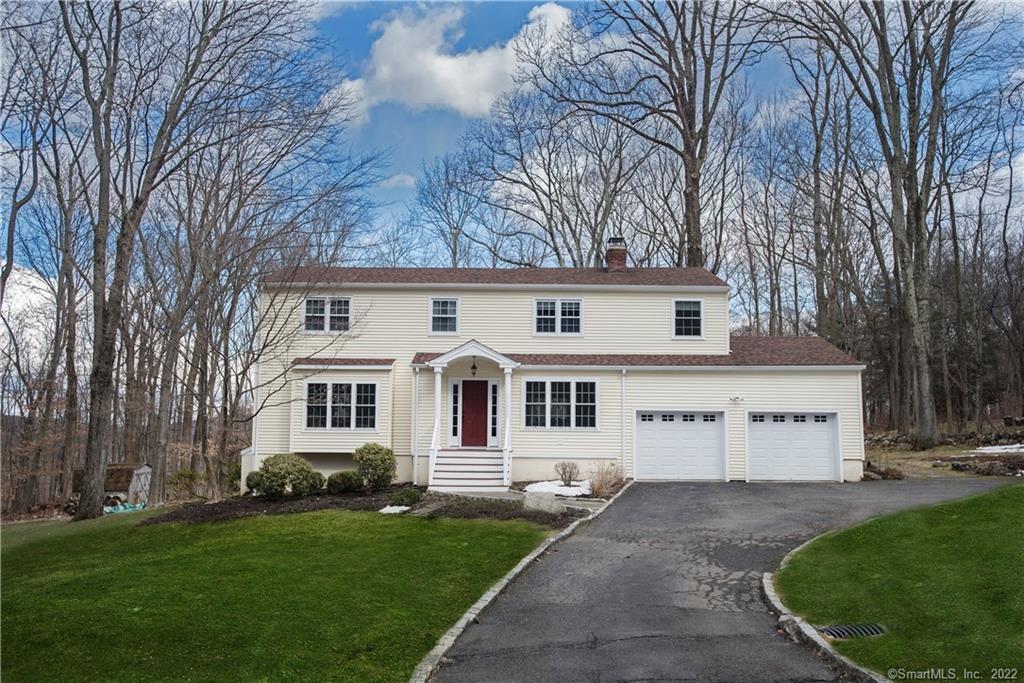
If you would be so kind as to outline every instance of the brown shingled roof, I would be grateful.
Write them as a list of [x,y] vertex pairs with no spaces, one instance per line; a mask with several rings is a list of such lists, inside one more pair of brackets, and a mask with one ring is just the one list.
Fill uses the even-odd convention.
[[372,358],[325,358],[307,357],[294,359],[292,365],[318,365],[327,367],[332,366],[356,366],[360,365],[373,366],[392,365],[395,361],[394,359]]
[[[564,365],[621,367],[626,366],[641,367],[645,366],[684,367],[804,366],[833,366],[862,365],[859,361],[822,338],[810,336],[794,337],[770,337],[732,336],[731,341],[731,353],[727,355],[639,354],[531,354],[505,353],[508,357],[524,365]],[[431,352],[421,352],[414,355],[413,364],[423,364],[443,354]]]
[[306,266],[278,270],[267,277],[265,282],[269,284],[303,283],[310,284],[419,284],[444,285],[448,284],[543,285],[682,286],[726,286],[725,282],[706,269],[686,267],[644,268],[632,268],[622,272],[610,272],[602,268],[373,268]]

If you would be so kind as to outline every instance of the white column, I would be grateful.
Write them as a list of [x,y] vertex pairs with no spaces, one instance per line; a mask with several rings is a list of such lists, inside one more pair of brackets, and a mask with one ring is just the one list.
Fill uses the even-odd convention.
[[430,452],[428,486],[433,484],[435,464],[440,442],[441,408],[441,392],[443,367],[435,367],[434,370],[434,424]]
[[512,399],[511,382],[512,368],[506,367],[503,374],[504,388],[505,420],[505,424],[503,444],[503,473],[504,483],[507,487],[510,483],[510,465],[512,418]]
[[412,412],[412,423],[410,432],[411,440],[411,445],[412,465],[413,469],[412,476],[412,481],[414,485],[418,485],[418,416],[420,367],[415,367],[414,372]]

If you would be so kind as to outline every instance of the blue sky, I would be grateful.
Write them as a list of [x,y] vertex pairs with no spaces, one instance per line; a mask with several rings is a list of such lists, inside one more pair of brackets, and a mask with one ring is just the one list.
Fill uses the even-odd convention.
[[[414,195],[413,184],[425,161],[457,148],[461,134],[472,119],[486,116],[488,103],[509,87],[515,63],[507,44],[528,24],[542,22],[550,26],[569,19],[573,3],[535,2],[398,3],[390,2],[323,3],[317,29],[335,55],[345,63],[350,85],[369,106],[349,133],[356,152],[388,151],[388,165],[382,172],[386,179],[370,194],[381,206],[380,216],[401,214]],[[748,74],[758,96],[766,96],[772,89],[786,85],[786,71],[776,58],[768,58]]]
[[[383,174],[387,179],[371,195],[382,205],[382,213],[399,213],[415,193],[410,183],[420,174],[422,163],[455,148],[469,121],[482,114],[482,104],[468,105],[460,101],[458,93],[440,94],[434,102],[423,101],[422,95],[387,87],[373,87],[374,75],[395,67],[396,62],[411,70],[416,68],[417,56],[454,60],[452,78],[487,71],[480,89],[488,95],[500,92],[502,68],[494,66],[495,56],[527,23],[531,10],[544,3],[530,2],[442,3],[406,3],[366,2],[324,4],[324,16],[316,25],[322,37],[346,66],[351,80],[369,82],[371,107],[349,134],[356,152],[388,151],[388,165]],[[403,26],[413,37],[399,46],[388,38]],[[423,88],[430,89],[429,76]]]

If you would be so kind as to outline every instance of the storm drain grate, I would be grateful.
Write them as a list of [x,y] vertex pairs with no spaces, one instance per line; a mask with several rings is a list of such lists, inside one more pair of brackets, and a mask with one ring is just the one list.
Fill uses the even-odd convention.
[[844,639],[862,637],[867,637],[883,635],[886,631],[880,624],[870,623],[864,624],[853,624],[833,625],[819,628],[818,631],[825,635],[835,639]]

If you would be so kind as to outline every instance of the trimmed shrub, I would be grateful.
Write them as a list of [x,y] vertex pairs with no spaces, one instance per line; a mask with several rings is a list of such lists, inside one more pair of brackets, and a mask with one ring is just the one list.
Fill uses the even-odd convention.
[[368,490],[373,491],[379,491],[390,485],[395,478],[397,469],[395,457],[392,450],[379,444],[373,443],[368,443],[355,450],[353,458],[357,466],[357,471],[365,483]]
[[311,465],[305,460],[295,454],[279,454],[268,457],[264,460],[260,467],[263,477],[261,493],[269,497],[280,497],[289,492],[297,493],[309,487],[314,472]]
[[389,494],[389,501],[392,505],[401,506],[412,506],[418,503],[422,498],[422,493],[419,489],[410,487],[397,490]]
[[324,487],[325,480],[322,474],[316,471],[312,472],[292,484],[292,494],[299,496],[306,496],[320,493]]
[[246,487],[252,494],[257,495],[262,494],[263,482],[263,473],[258,470],[253,470],[246,475]]
[[563,461],[556,464],[555,469],[556,474],[560,479],[564,486],[571,486],[574,481],[579,481],[580,470],[578,465],[574,462]]
[[355,492],[364,489],[364,484],[362,478],[356,471],[348,470],[332,473],[327,480],[327,492],[332,495],[336,495]]

